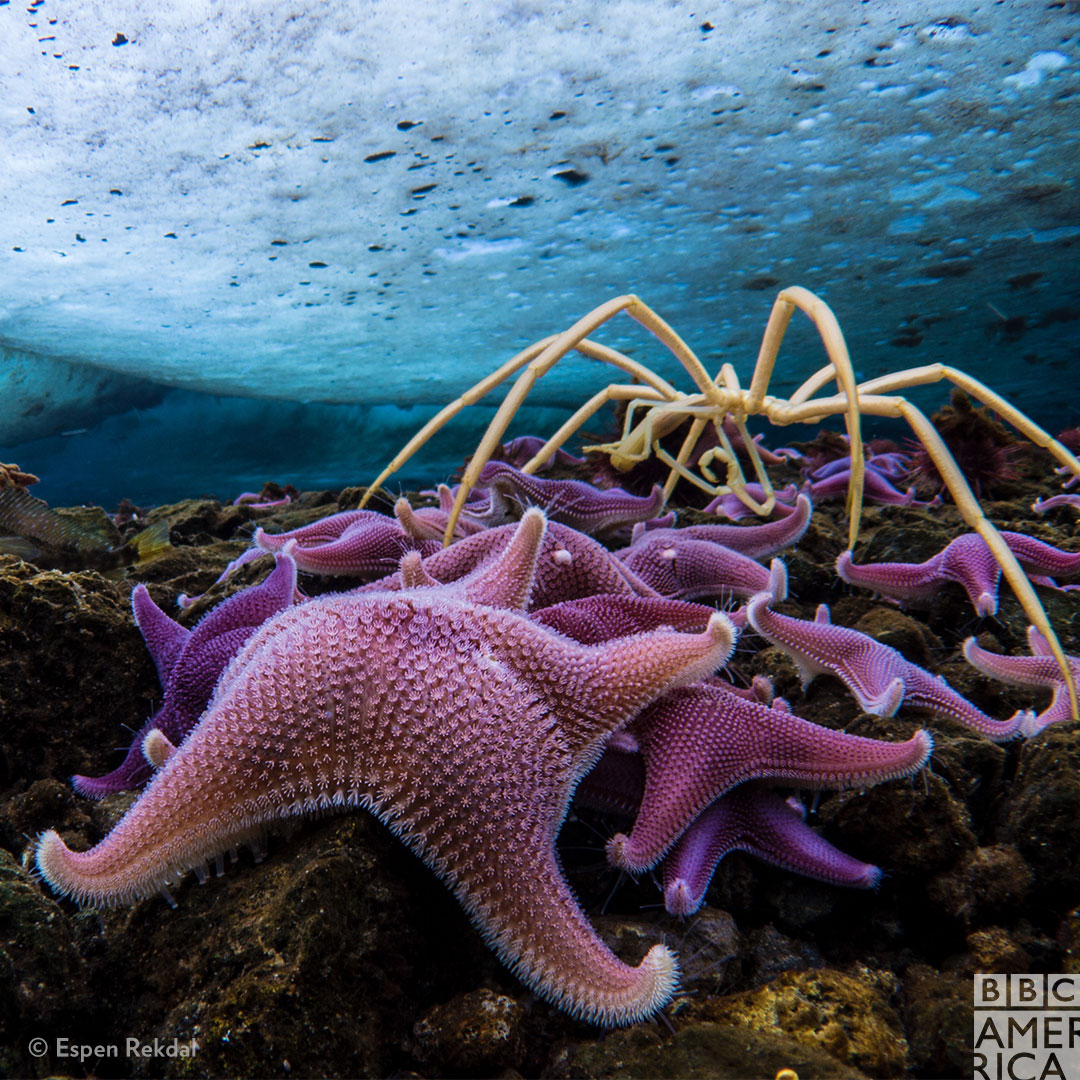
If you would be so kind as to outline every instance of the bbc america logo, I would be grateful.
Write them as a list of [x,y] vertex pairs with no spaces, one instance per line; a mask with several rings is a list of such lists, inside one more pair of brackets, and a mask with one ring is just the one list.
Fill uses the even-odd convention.
[[974,1050],[973,1073],[976,1080],[1080,1080],[1080,975],[1035,973],[1031,974],[977,974],[974,978]]

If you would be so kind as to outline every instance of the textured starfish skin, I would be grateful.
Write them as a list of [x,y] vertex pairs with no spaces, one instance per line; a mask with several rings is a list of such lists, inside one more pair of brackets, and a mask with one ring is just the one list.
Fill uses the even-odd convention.
[[770,574],[767,568],[750,558],[712,541],[679,535],[690,530],[664,530],[653,534],[647,533],[637,543],[616,553],[616,557],[640,578],[662,595],[688,600],[709,597],[747,599],[770,588]]
[[[977,613],[984,617],[996,615],[1001,569],[983,539],[974,532],[955,538],[934,556],[922,563],[883,563],[856,565],[847,550],[839,556],[836,566],[838,575],[848,583],[874,590],[894,600],[918,606],[927,605],[946,581],[957,582],[965,588]],[[1001,535],[1025,571],[1039,576],[1033,580],[1055,587],[1055,583],[1042,575],[1080,573],[1080,553],[1070,553],[1020,533],[1004,531]]]
[[645,764],[645,788],[639,812],[629,835],[617,834],[608,844],[608,858],[614,865],[636,872],[651,868],[662,858],[668,848],[712,802],[735,787],[751,780],[765,779],[807,789],[839,788],[870,785],[918,771],[927,763],[933,746],[930,734],[921,730],[905,743],[892,743],[848,734],[805,721],[789,711],[772,707],[736,694],[722,684],[697,684],[670,692],[645,711],[633,726]]
[[856,630],[830,624],[828,606],[819,605],[815,621],[796,619],[770,610],[771,596],[762,593],[747,604],[747,617],[754,630],[784,651],[796,663],[805,689],[817,674],[831,673],[842,680],[866,712],[882,716],[891,716],[904,704],[929,710],[936,715],[948,717],[996,741],[1014,738],[1028,715],[1020,711],[1008,721],[997,721],[983,713],[954,690],[942,679],[909,662],[897,651]]
[[666,500],[662,488],[655,484],[649,496],[635,496],[619,488],[601,489],[577,480],[555,480],[526,474],[506,462],[488,462],[480,473],[478,484],[489,489],[493,497],[521,507],[532,505],[544,508],[551,519],[592,535],[612,535],[638,522],[643,522],[656,517],[663,512]]
[[292,603],[296,582],[296,565],[288,555],[278,555],[275,568],[263,582],[239,592],[206,614],[192,632],[178,625],[155,605],[144,585],[137,586],[131,597],[135,618],[153,658],[165,692],[161,708],[136,735],[121,766],[99,779],[77,775],[72,778],[74,786],[82,795],[96,798],[118,791],[138,788],[150,777],[152,769],[143,752],[144,739],[151,730],[157,730],[174,745],[182,742],[206,707],[215,686],[224,669],[260,624]]
[[854,859],[830,844],[805,823],[805,812],[763,784],[745,784],[716,800],[682,836],[663,867],[663,882],[666,908],[670,914],[689,916],[700,908],[717,865],[731,851],[744,851],[775,865],[830,884],[860,888],[874,888],[880,882],[881,871],[873,865]]
[[[619,961],[593,932],[562,877],[554,843],[576,785],[602,753],[606,740],[667,689],[707,675],[728,655],[734,636],[729,620],[715,613],[701,635],[656,630],[593,646],[581,646],[509,609],[472,603],[454,586],[393,592],[327,595],[287,610],[263,625],[229,666],[203,719],[110,834],[90,852],[73,853],[53,831],[37,843],[37,867],[54,890],[97,905],[132,901],[250,836],[267,822],[335,806],[363,806],[377,815],[450,886],[490,946],[528,986],[575,1015],[603,1024],[629,1023],[654,1012],[669,1001],[678,979],[674,956],[655,945],[636,969]],[[544,531],[542,515],[531,510],[520,525],[526,540],[510,547],[520,568],[524,546],[535,565]],[[493,593],[507,577],[500,561],[470,586]],[[521,595],[518,571],[512,569],[510,604]]]
[[[703,512],[723,516],[735,521],[757,516],[734,493],[718,496],[703,508]],[[771,517],[789,516],[795,509],[794,503],[798,493],[795,484],[789,484],[785,488],[775,491],[776,499]],[[749,495],[760,503],[767,497],[762,484],[751,482],[746,484],[746,490]]]
[[335,514],[298,529],[280,534],[269,534],[261,529],[256,531],[253,542],[257,548],[272,552],[289,550],[301,571],[326,576],[382,576],[395,570],[405,552],[418,549],[428,555],[442,547],[437,541],[418,541],[409,536],[397,521],[375,511],[358,510]]
[[[1051,724],[1072,719],[1068,687],[1046,639],[1035,626],[1028,626],[1028,639],[1031,656],[1004,656],[981,649],[973,636],[967,639],[963,646],[965,658],[984,674],[1009,683],[1042,687],[1052,690],[1052,698],[1048,707],[1037,715],[1030,715],[1021,726],[1021,732],[1026,736],[1036,735]],[[1068,656],[1074,679],[1080,679],[1080,657]]]
[[[656,596],[656,591],[642,581],[598,542],[567,526],[549,521],[536,566],[536,578],[529,606],[537,609],[577,598],[595,595],[625,595]],[[450,583],[476,572],[500,556],[515,534],[516,524],[493,528],[459,541],[423,559],[424,572],[437,582]],[[402,578],[400,572],[361,587],[361,591],[399,590],[402,586]]]
[[769,557],[798,542],[808,528],[812,513],[811,500],[800,494],[793,512],[781,518],[758,525],[746,526],[712,524],[698,525],[675,529],[648,529],[648,523],[635,526],[631,546],[646,542],[653,543],[662,537],[672,540],[703,540],[718,544],[753,559]]

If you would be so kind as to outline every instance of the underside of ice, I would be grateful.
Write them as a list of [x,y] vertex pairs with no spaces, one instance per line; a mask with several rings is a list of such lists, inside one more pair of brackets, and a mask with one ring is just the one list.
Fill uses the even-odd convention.
[[[0,4],[0,117],[5,135],[0,258],[0,446],[91,423],[170,388],[294,401],[443,404],[532,341],[563,330],[601,301],[634,291],[669,321],[713,371],[728,360],[748,382],[773,297],[783,285],[804,284],[835,307],[861,377],[939,361],[968,369],[1029,409],[1065,421],[1061,369],[1076,362],[1077,124],[1077,3],[729,1],[696,5],[639,0],[557,5],[505,2],[152,5],[136,0],[75,5]],[[535,401],[572,407],[616,375],[578,358],[565,361],[535,390]],[[624,314],[597,335],[688,388],[676,361]],[[804,328],[785,346],[773,388],[782,394],[826,361],[819,342]]]

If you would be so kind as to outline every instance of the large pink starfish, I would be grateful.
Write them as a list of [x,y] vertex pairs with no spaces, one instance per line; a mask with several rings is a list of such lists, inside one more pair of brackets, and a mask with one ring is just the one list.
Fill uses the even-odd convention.
[[[980,647],[973,636],[964,642],[964,655],[970,663],[985,674],[1009,683],[1042,687],[1052,690],[1052,698],[1048,707],[1037,715],[1030,714],[1021,726],[1021,733],[1028,736],[1037,734],[1051,724],[1073,719],[1068,687],[1047,640],[1036,627],[1030,625],[1027,632],[1031,656],[1006,656],[992,653]],[[1074,679],[1080,681],[1080,657],[1068,656]]]
[[545,532],[544,514],[532,509],[499,559],[458,585],[321,596],[277,616],[262,626],[226,670],[203,719],[107,837],[89,852],[73,853],[54,831],[42,835],[35,852],[38,870],[55,891],[101,906],[146,896],[281,818],[355,805],[374,812],[449,885],[492,948],[530,988],[574,1014],[602,1024],[628,1023],[655,1012],[669,1000],[678,981],[675,959],[663,945],[655,945],[636,968],[618,961],[592,929],[563,879],[554,845],[574,788],[603,752],[605,741],[666,690],[708,675],[727,658],[735,636],[729,620],[715,612],[701,635],[657,629],[593,646],[583,646],[519,614],[529,598]]
[[951,688],[941,677],[933,675],[907,660],[896,650],[856,630],[830,624],[827,605],[819,605],[814,622],[793,618],[771,610],[772,595],[762,593],[747,604],[747,617],[754,630],[781,649],[795,661],[805,689],[816,675],[829,673],[841,679],[856,698],[861,708],[876,715],[891,716],[904,704],[929,710],[936,715],[948,717],[996,741],[1006,740],[1015,736],[1029,715],[1021,710],[1008,721],[997,721],[982,712]]
[[[977,613],[984,617],[996,615],[1001,569],[985,542],[977,533],[968,533],[955,538],[934,556],[922,563],[899,563],[855,564],[847,550],[839,556],[836,566],[838,575],[848,583],[874,590],[891,599],[917,606],[927,606],[946,581],[957,582],[965,588]],[[1005,531],[1000,534],[1023,568],[1036,583],[1057,588],[1056,584],[1048,575],[1068,575],[1080,572],[1080,553],[1070,553],[1021,533]]]

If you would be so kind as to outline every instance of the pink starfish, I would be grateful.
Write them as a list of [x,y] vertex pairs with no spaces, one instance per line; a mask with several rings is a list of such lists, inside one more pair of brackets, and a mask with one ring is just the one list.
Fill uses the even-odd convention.
[[747,604],[747,617],[753,629],[794,659],[805,689],[816,675],[829,673],[841,679],[865,711],[879,716],[891,716],[904,704],[950,718],[997,741],[1013,738],[1030,714],[1020,711],[1007,721],[997,721],[983,713],[954,690],[940,676],[935,676],[907,660],[896,650],[860,632],[831,624],[827,605],[819,605],[814,622],[797,619],[771,611],[772,596],[762,593]]
[[770,588],[770,572],[766,567],[750,558],[717,543],[687,536],[690,530],[665,530],[644,534],[643,538],[629,547],[616,552],[616,557],[635,574],[662,595],[690,600],[708,597],[746,599]]
[[[928,605],[945,581],[957,582],[965,588],[977,613],[984,617],[996,615],[1001,569],[984,540],[977,533],[967,533],[956,538],[934,556],[922,563],[881,563],[860,565],[853,563],[850,552],[845,551],[837,558],[837,575],[850,584],[872,589],[893,600],[919,606]],[[1059,588],[1048,575],[1080,573],[1080,553],[1069,553],[1021,533],[1003,531],[1001,535],[1021,566],[1036,583]]]
[[[981,649],[974,637],[967,638],[963,647],[965,658],[984,674],[1009,683],[1042,687],[1052,690],[1052,698],[1048,707],[1037,715],[1030,714],[1021,726],[1021,733],[1031,737],[1052,724],[1073,719],[1068,687],[1046,639],[1036,627],[1028,626],[1028,639],[1031,656],[1004,656]],[[1067,656],[1075,680],[1080,684],[1080,657]]]
[[494,951],[530,988],[572,1014],[602,1024],[629,1024],[664,1007],[678,983],[675,957],[662,945],[655,945],[636,968],[620,962],[598,938],[564,881],[555,850],[556,837],[578,782],[599,758],[607,740],[666,690],[707,675],[727,658],[735,636],[729,621],[715,612],[701,635],[658,629],[594,646],[582,646],[510,609],[529,599],[545,532],[543,513],[529,510],[502,556],[465,585],[323,595],[283,612],[263,625],[228,667],[202,720],[104,840],[87,852],[73,853],[54,831],[42,835],[36,850],[37,869],[55,891],[95,905],[126,903],[150,894],[277,820],[349,806],[369,808],[447,883]]
[[747,526],[708,524],[689,526],[677,529],[663,528],[651,529],[646,522],[634,527],[630,548],[642,543],[652,543],[662,536],[672,540],[707,540],[754,559],[769,557],[798,542],[808,528],[812,512],[812,502],[804,495],[799,495],[793,514],[759,525]]
[[633,726],[645,764],[645,787],[640,809],[630,835],[617,834],[608,844],[608,858],[614,865],[636,872],[651,868],[662,858],[668,848],[712,802],[745,781],[765,779],[807,789],[865,786],[919,771],[928,761],[933,743],[929,733],[920,730],[906,742],[897,744],[851,735],[803,720],[786,709],[771,707],[736,694],[719,682],[671,691],[643,713]]
[[261,528],[256,531],[253,542],[257,548],[272,552],[288,550],[296,561],[299,570],[324,576],[381,576],[394,571],[406,551],[417,550],[430,554],[442,547],[438,541],[418,541],[409,536],[395,520],[375,511],[357,510],[339,513],[319,520],[309,525],[281,534],[268,534]]
[[[538,560],[536,581],[530,604],[535,609],[581,597],[596,595],[629,595],[652,596],[659,595],[597,541],[565,525],[549,521]],[[464,577],[499,557],[514,536],[517,525],[508,525],[489,529],[456,542],[446,549],[440,548],[423,560],[424,571],[433,580],[447,584]],[[402,589],[400,572],[361,587],[364,592]]]
[[881,872],[877,867],[851,857],[830,844],[805,823],[805,810],[795,798],[785,799],[764,784],[744,784],[715,801],[681,837],[663,867],[665,907],[672,914],[688,916],[700,909],[717,865],[731,851],[745,851],[772,864],[830,884],[859,888],[875,888],[880,882]]
[[[719,495],[703,508],[703,512],[723,516],[735,521],[756,516],[753,511],[734,494]],[[795,484],[789,484],[785,488],[775,491],[776,499],[770,518],[789,516],[795,509],[794,502],[799,494]],[[758,502],[763,502],[766,496],[763,486],[754,482],[746,483],[746,492]]]
[[656,517],[663,512],[666,501],[662,488],[655,484],[649,496],[635,496],[620,488],[602,489],[581,481],[567,479],[557,480],[526,474],[508,463],[491,461],[486,464],[480,474],[477,484],[488,489],[494,501],[499,499],[517,507],[536,506],[544,508],[551,519],[592,535],[599,536],[616,534],[638,522],[643,522]]

